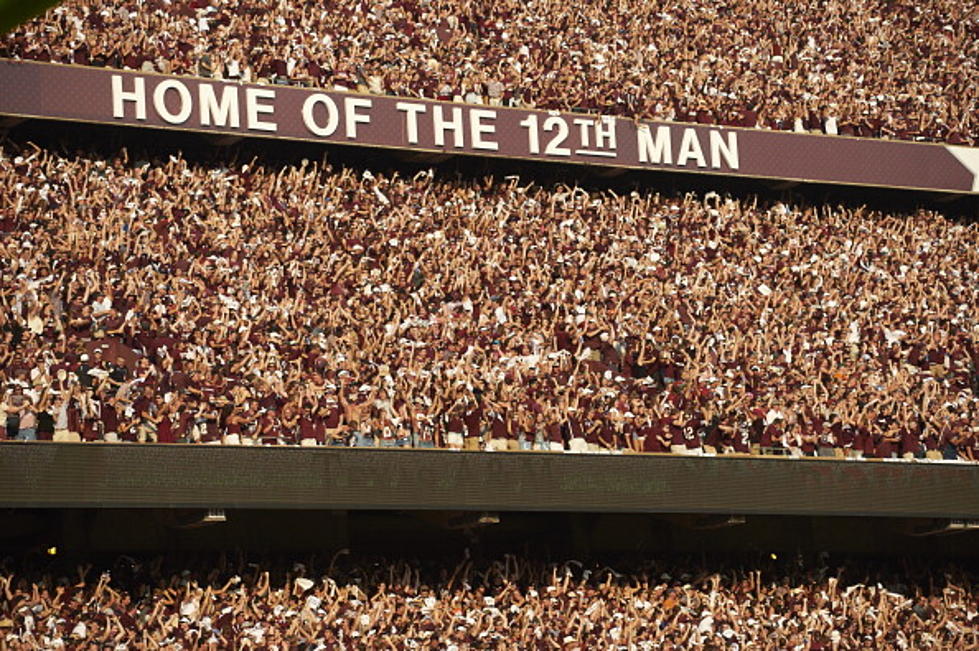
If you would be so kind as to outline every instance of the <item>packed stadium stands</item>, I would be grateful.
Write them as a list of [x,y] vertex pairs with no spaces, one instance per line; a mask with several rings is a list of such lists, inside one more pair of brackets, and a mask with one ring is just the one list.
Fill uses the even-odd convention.
[[847,135],[976,144],[979,133],[979,22],[974,4],[940,0],[918,3],[895,0],[785,4],[768,0],[568,3],[550,0],[474,2],[399,2],[367,3],[344,0],[327,5],[281,0],[227,0],[92,2],[72,0],[0,39],[0,56],[247,81],[303,85],[490,104],[588,111],[648,118]]
[[[0,449],[22,467],[35,501],[0,497],[0,649],[182,649],[883,649],[979,648],[972,490],[948,489],[941,473],[974,473],[979,456],[979,228],[976,215],[947,208],[950,197],[907,195],[907,202],[813,200],[768,177],[767,191],[727,191],[723,177],[696,177],[681,191],[664,182],[600,183],[588,168],[561,180],[515,172],[512,159],[457,174],[440,154],[347,159],[304,142],[311,159],[251,154],[277,143],[238,148],[233,137],[197,136],[206,154],[134,136],[93,138],[83,126],[67,137],[41,137],[24,110],[0,116]],[[946,0],[779,3],[770,0],[610,2],[515,1],[70,0],[0,37],[0,57],[333,90],[739,127],[979,146],[979,15],[974,4]],[[731,469],[738,483],[767,492],[714,510],[671,498],[669,477],[585,473],[556,488],[504,473],[503,460],[618,464],[755,464],[813,471],[804,486],[855,485],[845,511],[805,514],[748,470]],[[439,504],[396,501],[302,502],[301,485],[326,494],[315,472],[330,473],[350,491],[411,491],[400,475],[383,485],[332,458],[409,458],[486,462],[527,499],[511,509],[480,482],[478,513],[445,499],[460,482],[430,480]],[[894,469],[911,472],[930,498],[874,511],[856,492]],[[145,481],[99,481],[125,452],[149,452],[183,493]],[[590,495],[636,517],[618,523],[565,503],[550,514],[538,490]],[[248,466],[223,460],[199,487],[174,460],[177,454],[248,456]],[[51,504],[51,496],[102,484],[112,504]],[[269,450],[261,446],[435,448],[486,453]],[[827,463],[636,456],[641,454],[820,457]],[[304,480],[250,492],[278,454],[276,472],[305,472]],[[44,451],[94,453],[62,473]],[[901,146],[969,158],[966,147]],[[485,554],[495,526],[494,544],[522,552]],[[217,445],[223,448],[136,446],[147,443]],[[905,548],[929,557],[896,561]],[[34,441],[120,445],[30,445]],[[882,491],[908,477],[890,473]]]
[[580,649],[773,648],[816,649],[877,648],[914,649],[975,647],[979,631],[973,574],[953,566],[904,565],[900,571],[864,562],[828,563],[824,560],[743,563],[719,562],[706,567],[694,560],[631,561],[622,573],[604,563],[576,561],[545,563],[509,554],[497,561],[407,561],[400,559],[334,557],[328,559],[246,564],[244,556],[199,557],[183,564],[173,559],[120,557],[106,567],[29,564],[0,574],[0,639],[9,649],[58,648],[266,648],[405,648]]
[[808,456],[967,460],[977,459],[977,226],[923,210],[890,215],[864,208],[795,205],[719,195],[591,192],[575,187],[541,187],[512,178],[445,182],[424,171],[407,178],[310,163],[275,168],[256,163],[192,163],[180,158],[132,160],[125,151],[109,159],[9,143],[0,150],[0,226],[6,267],[2,282],[6,432],[9,439],[440,447],[494,450],[566,450],[579,452],[776,453]]

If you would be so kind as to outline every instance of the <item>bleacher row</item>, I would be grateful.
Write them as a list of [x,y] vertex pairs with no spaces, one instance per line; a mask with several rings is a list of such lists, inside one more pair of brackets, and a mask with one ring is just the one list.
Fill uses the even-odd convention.
[[494,450],[533,449],[582,452],[769,453],[839,457],[976,459],[976,226],[926,210],[891,215],[865,208],[794,205],[748,197],[600,192],[565,186],[541,187],[512,178],[445,182],[424,171],[411,177],[310,164],[278,166],[235,162],[231,154],[207,164],[169,158],[69,154],[8,142],[0,152],[0,240],[6,265],[2,282],[6,436],[23,439],[435,447]]

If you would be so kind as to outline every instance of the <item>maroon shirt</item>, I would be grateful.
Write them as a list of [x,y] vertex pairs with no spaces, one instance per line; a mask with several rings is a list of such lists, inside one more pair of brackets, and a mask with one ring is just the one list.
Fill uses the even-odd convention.
[[504,415],[498,415],[493,418],[491,425],[492,439],[500,439],[507,438],[507,426]]
[[102,423],[104,432],[118,432],[119,420],[115,407],[109,403],[103,402],[101,406],[100,415],[100,419]]
[[667,451],[659,439],[663,434],[664,430],[662,423],[653,420],[639,430],[639,435],[643,437],[642,448],[643,452],[656,453],[665,452]]
[[480,422],[482,419],[482,408],[476,407],[468,412],[462,417],[466,428],[466,436],[472,438],[477,438],[480,433]]
[[920,452],[921,448],[921,439],[918,432],[915,431],[911,428],[905,428],[901,430],[900,451],[902,455],[907,453],[916,454]]
[[558,423],[553,423],[547,426],[547,438],[549,442],[563,444],[563,435],[561,431],[561,425]]
[[300,440],[307,439],[313,439],[323,443],[322,430],[318,434],[316,425],[312,419],[308,416],[304,416],[299,419]]
[[157,426],[157,441],[160,443],[175,443],[176,439],[174,432],[172,419],[168,415],[164,415],[161,419]]

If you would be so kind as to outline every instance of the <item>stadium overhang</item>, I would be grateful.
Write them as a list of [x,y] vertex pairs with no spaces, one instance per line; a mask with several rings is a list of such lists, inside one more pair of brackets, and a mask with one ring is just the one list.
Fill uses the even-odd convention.
[[532,511],[838,516],[979,519],[979,466],[961,463],[779,458],[741,456],[689,457],[674,455],[625,455],[528,452],[467,452],[446,450],[211,446],[199,445],[10,443],[0,444],[0,506],[12,508],[129,508],[407,510],[473,511],[487,512]]

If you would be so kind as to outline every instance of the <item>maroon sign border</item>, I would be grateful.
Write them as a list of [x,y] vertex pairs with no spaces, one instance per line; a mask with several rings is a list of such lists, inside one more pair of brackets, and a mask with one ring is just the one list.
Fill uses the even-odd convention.
[[[679,172],[809,183],[817,183],[969,194],[979,191],[978,169],[970,162],[979,157],[979,148],[954,147],[940,144],[808,134],[673,122],[639,121],[586,114],[470,104],[279,85],[265,85],[71,65],[0,59],[0,115],[261,138],[269,138],[438,154],[479,156],[635,170]],[[201,107],[210,92],[209,118],[221,117],[219,104],[229,89],[234,97],[223,126],[207,125]],[[275,121],[275,133],[249,127],[256,125]],[[349,114],[367,116],[369,122],[349,121]],[[120,97],[121,117],[114,117],[115,103]],[[139,105],[146,119],[136,117]],[[409,128],[413,113],[416,130]],[[143,93],[131,94],[142,84]],[[302,107],[311,105],[307,116]]]

